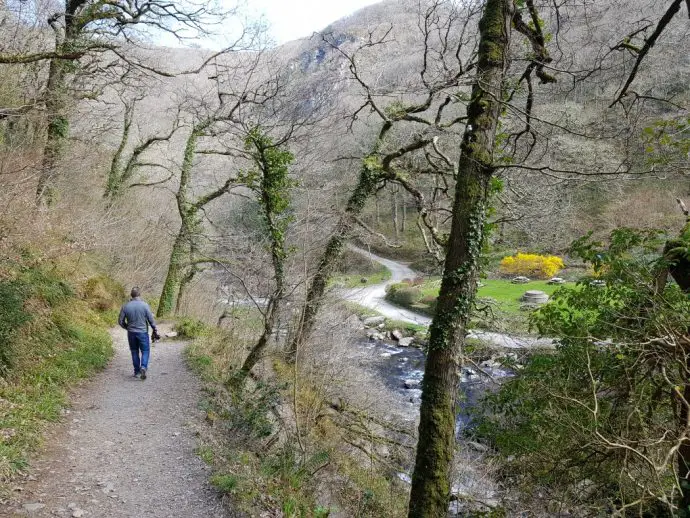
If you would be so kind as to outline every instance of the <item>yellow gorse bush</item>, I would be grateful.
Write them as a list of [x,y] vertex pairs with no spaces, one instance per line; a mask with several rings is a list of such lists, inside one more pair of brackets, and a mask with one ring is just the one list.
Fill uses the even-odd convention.
[[505,274],[518,275],[544,279],[553,277],[557,273],[565,267],[564,261],[559,256],[548,256],[536,254],[517,253],[516,255],[503,258],[500,263],[500,271]]

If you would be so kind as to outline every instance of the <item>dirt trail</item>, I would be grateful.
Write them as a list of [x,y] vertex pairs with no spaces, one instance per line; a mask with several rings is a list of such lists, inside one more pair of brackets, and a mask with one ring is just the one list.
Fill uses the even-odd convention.
[[0,509],[0,516],[118,518],[227,517],[218,496],[208,484],[208,469],[194,453],[195,443],[194,425],[203,419],[197,407],[201,389],[194,376],[187,370],[181,354],[184,344],[178,341],[163,341],[152,348],[148,380],[143,381],[131,377],[132,367],[124,330],[112,330],[116,354],[107,369],[77,391],[73,399],[73,406],[65,416],[63,424],[57,427],[47,439],[45,453],[32,463],[29,479],[17,483],[23,489],[13,493],[13,501]]

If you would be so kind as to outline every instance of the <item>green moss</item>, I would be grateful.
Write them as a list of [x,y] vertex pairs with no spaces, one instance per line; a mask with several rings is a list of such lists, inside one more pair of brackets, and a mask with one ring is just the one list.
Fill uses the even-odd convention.
[[505,60],[505,54],[507,50],[506,44],[508,36],[507,31],[508,8],[506,0],[488,0],[484,9],[484,13],[479,24],[480,37],[479,58],[480,61],[479,66],[481,70],[485,65],[493,66],[502,65]]

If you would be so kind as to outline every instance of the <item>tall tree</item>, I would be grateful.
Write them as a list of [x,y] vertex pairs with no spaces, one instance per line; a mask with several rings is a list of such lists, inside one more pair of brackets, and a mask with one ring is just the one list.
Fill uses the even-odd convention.
[[467,125],[462,141],[451,227],[437,309],[431,326],[427,359],[423,381],[418,444],[410,498],[409,514],[410,518],[436,518],[447,513],[451,490],[450,476],[455,447],[455,424],[458,376],[468,323],[477,287],[480,254],[484,238],[484,230],[492,180],[495,168],[493,161],[496,130],[501,111],[505,76],[507,69],[513,8],[512,0],[487,0],[479,26],[479,43],[476,78],[467,110]]
[[259,202],[265,226],[273,269],[274,288],[268,298],[267,306],[263,312],[263,327],[262,334],[252,348],[236,376],[232,381],[240,385],[260,359],[274,332],[282,301],[285,295],[286,275],[285,262],[288,256],[288,250],[286,242],[288,227],[292,219],[291,213],[290,192],[295,182],[290,179],[288,166],[295,159],[291,152],[276,143],[259,128],[253,128],[245,140],[245,148],[253,162],[254,168],[240,176],[241,181],[254,192]]
[[176,204],[180,219],[180,226],[171,250],[167,272],[157,309],[157,317],[167,316],[173,311],[188,268],[194,268],[195,264],[194,252],[198,247],[198,242],[202,224],[201,211],[212,201],[229,192],[236,183],[236,175],[230,175],[222,186],[212,190],[201,196],[196,197],[192,196],[192,186],[194,161],[197,151],[198,141],[216,121],[213,117],[209,117],[195,123],[192,127],[186,141],[176,197]]
[[[534,96],[531,79],[533,74],[543,83],[555,82],[555,78],[547,70],[551,60],[546,49],[546,39],[534,0],[486,0],[479,28],[479,45],[476,77],[467,111],[467,126],[462,140],[451,225],[437,310],[431,326],[420,413],[419,438],[409,508],[409,517],[437,517],[446,515],[450,496],[450,474],[455,447],[455,421],[458,386],[458,369],[461,364],[467,328],[476,293],[480,252],[485,236],[485,227],[492,183],[497,167],[494,157],[497,127],[502,109],[512,100],[512,94],[507,95],[506,80],[511,34],[517,32],[525,37],[533,52],[528,65],[519,82],[525,81],[527,86],[526,107],[523,112],[526,128],[513,136],[516,142],[522,135],[531,135],[532,144],[528,146],[526,156],[531,152],[537,137],[532,126]],[[621,99],[634,78],[639,63],[673,15],[677,13],[680,2],[674,1],[655,31],[642,45],[632,72],[617,99]],[[529,22],[523,21],[522,14],[529,15]]]

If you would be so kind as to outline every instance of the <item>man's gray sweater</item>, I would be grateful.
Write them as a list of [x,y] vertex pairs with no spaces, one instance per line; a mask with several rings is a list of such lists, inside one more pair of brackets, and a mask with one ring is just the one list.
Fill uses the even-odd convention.
[[119,316],[118,322],[120,326],[130,332],[139,332],[148,333],[148,325],[150,324],[153,329],[156,329],[154,318],[149,305],[138,297],[131,300],[122,306]]

